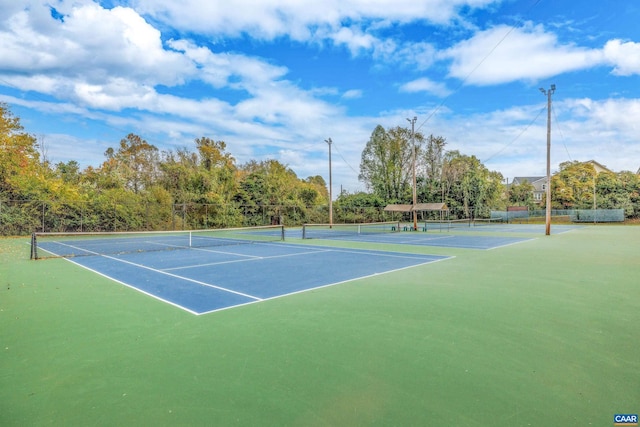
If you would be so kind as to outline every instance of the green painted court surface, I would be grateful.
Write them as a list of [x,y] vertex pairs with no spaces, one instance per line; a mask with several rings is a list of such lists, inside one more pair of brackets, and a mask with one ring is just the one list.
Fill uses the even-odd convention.
[[[386,251],[456,256],[448,260],[202,316],[192,315],[60,259],[29,261],[27,239],[0,239],[0,426],[54,425],[75,426],[99,425],[378,426],[611,426],[614,413],[640,413],[640,226],[594,226],[556,235],[528,235],[537,239],[489,251],[423,246],[384,245]],[[379,250],[380,246],[371,243],[322,241],[327,245]]]

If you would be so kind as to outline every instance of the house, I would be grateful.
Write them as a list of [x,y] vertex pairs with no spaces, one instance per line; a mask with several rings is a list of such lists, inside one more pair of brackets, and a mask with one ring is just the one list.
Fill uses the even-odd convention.
[[594,160],[590,160],[583,163],[594,165],[593,166],[597,174],[604,172],[614,173],[612,171],[606,167],[606,166],[599,163]]
[[[533,194],[533,198],[536,203],[541,203],[546,196],[546,185],[547,183],[546,176],[536,176],[532,177],[515,177],[511,185],[520,185],[526,181],[534,187]],[[594,160],[590,160],[582,163],[590,164],[594,167],[596,174],[607,172],[614,173],[604,165]],[[640,168],[639,171],[640,174]]]
[[532,177],[515,177],[510,185],[520,185],[527,181],[530,184],[534,187],[533,194],[533,198],[536,203],[541,203],[545,196],[546,192],[546,188],[547,180],[546,176],[536,176]]

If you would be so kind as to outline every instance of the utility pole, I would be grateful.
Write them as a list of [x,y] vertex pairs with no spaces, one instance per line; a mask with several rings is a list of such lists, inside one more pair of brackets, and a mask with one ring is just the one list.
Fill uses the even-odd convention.
[[333,139],[329,138],[328,139],[324,141],[328,144],[329,148],[329,223],[331,229],[332,227],[333,223],[333,219],[332,196],[332,173],[331,154],[331,150],[332,140]]
[[546,223],[545,234],[550,236],[551,212],[551,185],[550,162],[551,127],[551,111],[552,95],[555,91],[556,87],[555,84],[551,84],[550,89],[546,90],[540,87],[540,91],[547,96],[547,145],[547,160],[546,158],[547,166],[547,177],[546,208]]
[[412,118],[414,119],[407,119],[411,124],[412,156],[413,187],[413,230],[417,232],[417,212],[416,208],[417,202],[417,192],[416,169],[416,152],[415,148],[414,127],[417,117]]

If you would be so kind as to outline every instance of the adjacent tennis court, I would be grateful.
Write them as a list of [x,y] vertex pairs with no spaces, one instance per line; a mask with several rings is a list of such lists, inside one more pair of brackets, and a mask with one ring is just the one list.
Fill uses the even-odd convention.
[[31,241],[33,258],[50,257],[67,257],[71,262],[160,300],[195,314],[202,314],[279,297],[446,259],[448,257],[380,251],[291,245],[280,242],[284,239],[284,227],[278,226],[198,231],[126,233],[35,233]]
[[[411,231],[411,225],[404,225],[398,222],[387,222],[383,223],[357,224],[305,224],[300,232],[300,236],[305,240],[322,239],[356,241],[385,244],[409,245],[471,249],[490,250],[528,241],[534,237],[509,236],[501,235],[507,228],[512,233],[531,233],[537,229],[529,227],[525,228],[506,224],[487,227],[471,227],[467,221],[463,230],[497,231],[496,235],[465,233],[454,233],[448,228],[443,228],[449,223],[438,223],[438,227],[433,229],[429,228],[422,223],[418,231]],[[570,231],[568,227],[563,231]],[[296,233],[292,233],[295,237]]]

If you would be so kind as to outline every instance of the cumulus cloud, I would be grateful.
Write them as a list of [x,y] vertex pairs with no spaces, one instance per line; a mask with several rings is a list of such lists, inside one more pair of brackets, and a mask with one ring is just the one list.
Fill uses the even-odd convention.
[[[91,3],[74,7],[59,20],[54,18],[45,4],[31,5],[41,12],[34,14],[32,9],[17,11],[13,16],[5,17],[0,54],[3,59],[3,67],[20,71],[27,70],[34,75],[40,73],[55,74],[74,70],[88,79],[101,80],[106,75],[117,75],[146,81],[153,84],[175,84],[181,82],[185,73],[193,72],[192,64],[181,55],[163,48],[159,31],[150,25],[132,9],[119,7],[109,10]],[[45,12],[49,14],[48,18],[41,16]]]
[[624,42],[618,39],[614,39],[607,42],[604,48],[604,55],[607,61],[614,66],[613,73],[622,76],[628,76],[634,74],[640,74],[640,43],[628,42]]
[[130,102],[136,98],[143,98],[154,92],[153,86],[182,84],[196,72],[193,62],[180,53],[163,47],[159,31],[150,25],[132,9],[119,7],[108,10],[90,2],[69,5],[54,14],[47,5],[33,3],[27,8],[15,10],[13,14],[5,17],[0,28],[0,55],[3,59],[4,80],[23,90],[34,90],[64,99],[71,99],[94,108],[118,109],[136,105]]
[[521,80],[536,80],[564,73],[596,66],[602,64],[603,56],[600,50],[580,47],[573,44],[561,44],[554,33],[546,32],[543,26],[529,24],[522,28],[517,28],[501,25],[477,33],[469,39],[463,41],[441,53],[441,58],[452,60],[448,75],[460,79],[465,80],[467,84],[486,85],[498,84]]

